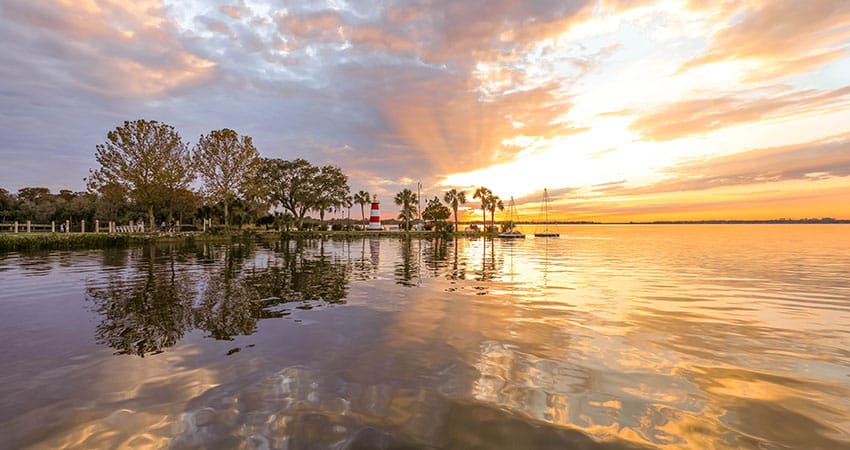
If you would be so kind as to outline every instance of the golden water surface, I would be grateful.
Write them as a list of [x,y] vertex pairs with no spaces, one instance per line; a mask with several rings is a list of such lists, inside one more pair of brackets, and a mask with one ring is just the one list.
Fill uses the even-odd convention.
[[614,449],[673,448],[850,449],[850,227],[841,225],[560,226],[558,238],[529,237],[519,240],[380,238],[151,246],[128,249],[0,255],[0,448],[348,449],[373,448],[529,449]]

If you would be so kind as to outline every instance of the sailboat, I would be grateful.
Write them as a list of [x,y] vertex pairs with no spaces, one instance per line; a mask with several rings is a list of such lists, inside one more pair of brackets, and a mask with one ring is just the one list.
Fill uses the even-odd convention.
[[502,232],[498,234],[498,237],[503,238],[525,238],[525,235],[518,231],[514,229],[514,216],[516,212],[516,209],[513,197],[512,196],[508,208],[508,227]]
[[559,233],[551,232],[549,231],[548,208],[548,190],[544,187],[543,200],[544,222],[545,227],[543,232],[539,232],[534,234],[535,237],[559,237]]

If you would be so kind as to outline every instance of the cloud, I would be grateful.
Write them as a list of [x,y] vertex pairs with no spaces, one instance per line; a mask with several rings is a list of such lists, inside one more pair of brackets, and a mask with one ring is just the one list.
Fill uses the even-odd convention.
[[[764,79],[775,78],[775,72],[800,73],[832,59],[847,46],[846,4],[821,0],[799,5],[801,18],[796,18],[785,2],[684,0],[664,3],[625,0],[461,1],[240,1],[106,0],[94,2],[5,0],[0,18],[0,103],[0,156],[11,162],[0,169],[6,189],[63,180],[75,190],[93,163],[94,148],[116,124],[141,117],[173,124],[189,142],[212,129],[228,127],[253,138],[264,157],[306,158],[317,164],[339,164],[351,177],[352,186],[389,195],[412,179],[432,187],[453,174],[482,172],[495,184],[509,178],[536,187],[545,173],[553,200],[571,202],[585,193],[593,199],[624,195],[638,183],[628,165],[655,170],[676,159],[638,154],[658,142],[686,138],[727,127],[780,118],[790,123],[848,109],[848,88],[829,90],[814,77],[807,84],[735,85],[712,79],[713,91],[695,79],[710,78],[724,65],[690,71],[695,67],[736,60]],[[665,182],[645,188],[645,196],[678,182],[678,188],[700,190],[707,179],[720,186],[745,186],[766,170],[754,168],[757,162],[789,165],[778,179],[817,183],[843,174],[842,161],[821,142],[797,149],[802,159],[770,153],[756,157],[749,170],[712,173],[710,164],[726,167],[723,160],[670,168]],[[652,95],[635,99],[617,88],[642,65],[653,65],[662,57],[669,66],[632,77],[636,87],[662,85],[674,102],[665,104]],[[30,170],[45,158],[58,162],[37,173]],[[849,132],[842,124],[828,127],[834,135]],[[539,191],[519,201],[539,202]],[[683,72],[664,79],[686,60]],[[805,158],[825,162],[806,167]],[[661,28],[667,39],[655,39]],[[592,186],[604,180],[618,183]]]
[[759,65],[748,73],[748,79],[753,81],[774,79],[792,74],[807,72],[847,56],[847,48],[850,37],[850,4],[845,0],[811,0],[803,2],[792,0],[752,1],[750,7],[739,13],[740,18],[728,26],[720,29],[711,39],[708,50],[703,54],[687,62],[681,69],[685,71],[698,66],[727,61],[755,61]]
[[614,187],[607,191],[613,194],[634,195],[669,192],[687,192],[700,191],[722,187],[753,185],[794,180],[808,180],[812,181],[826,178],[850,176],[850,133],[808,143],[779,147],[752,150],[721,157],[683,163],[669,168],[665,172],[667,180],[647,186],[634,188],[622,187]]
[[114,1],[78,5],[73,1],[47,5],[39,3],[11,0],[4,5],[5,24],[10,27],[5,33],[10,39],[3,40],[16,48],[14,58],[20,58],[28,51],[36,50],[34,55],[28,55],[25,65],[43,61],[48,70],[57,69],[52,73],[44,74],[61,84],[76,83],[82,88],[104,96],[137,96],[162,95],[204,81],[210,77],[215,64],[186,50],[177,38],[174,26],[165,16],[165,8],[157,1],[147,1],[125,3]]
[[210,31],[228,36],[234,36],[229,26],[225,22],[207,17],[202,16],[197,18],[198,22],[202,24]]
[[[786,88],[760,89],[730,93],[711,97],[689,99],[659,107],[654,111],[643,114],[631,124],[630,128],[639,133],[644,139],[663,141],[691,136],[738,124],[756,122],[762,120],[837,108],[847,108],[850,97],[850,86],[824,92],[814,89],[790,91]],[[633,110],[622,114],[634,114]]]
[[295,38],[300,41],[305,41],[325,43],[330,42],[341,42],[341,37],[339,30],[342,20],[339,14],[333,11],[323,11],[315,13],[299,15],[284,13],[277,13],[275,17],[277,24],[282,35]]
[[242,15],[240,7],[228,6],[222,6],[221,11],[228,16],[234,19],[239,19],[243,16]]

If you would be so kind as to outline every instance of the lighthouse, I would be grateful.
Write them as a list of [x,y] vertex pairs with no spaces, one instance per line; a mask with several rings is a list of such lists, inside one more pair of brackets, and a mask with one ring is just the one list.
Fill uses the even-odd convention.
[[371,205],[370,216],[370,221],[368,226],[368,230],[380,230],[382,229],[381,225],[379,203],[380,205],[377,195],[374,195]]

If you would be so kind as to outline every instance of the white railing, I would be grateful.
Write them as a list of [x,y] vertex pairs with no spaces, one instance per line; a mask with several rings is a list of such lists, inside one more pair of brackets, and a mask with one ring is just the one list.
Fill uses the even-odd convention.
[[[0,223],[0,233],[11,233],[15,234],[22,233],[71,233],[71,225],[70,221],[61,222],[57,224],[55,221],[48,224],[39,224],[28,221],[24,222],[14,221],[16,222]],[[108,222],[105,227],[101,227],[100,220],[95,220],[93,230],[90,224],[88,228],[85,220],[83,220],[76,224],[74,232],[93,232],[98,233],[102,232],[115,233],[145,233],[145,227],[142,222],[119,225],[112,221]]]

